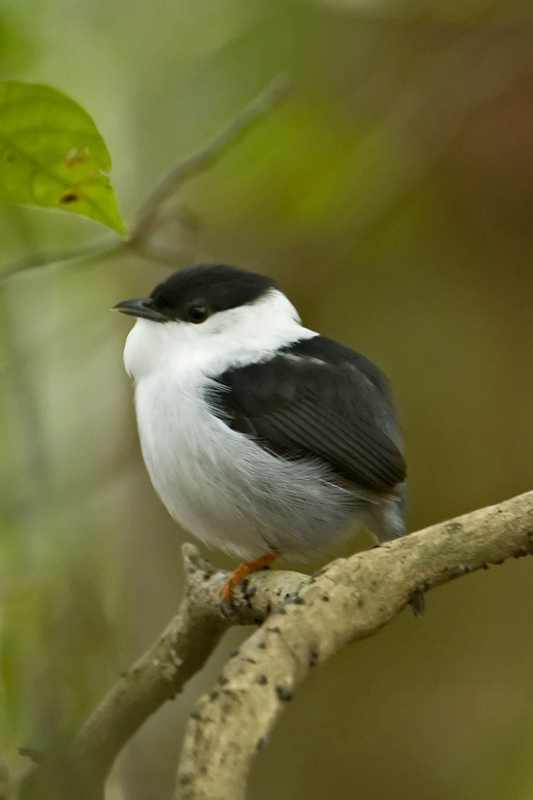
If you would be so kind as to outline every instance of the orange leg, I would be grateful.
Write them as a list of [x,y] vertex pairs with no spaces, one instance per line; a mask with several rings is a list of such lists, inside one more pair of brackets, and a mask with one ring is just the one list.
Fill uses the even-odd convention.
[[269,568],[272,563],[282,554],[282,551],[276,549],[273,553],[266,554],[251,562],[243,562],[229,575],[223,586],[221,594],[223,600],[227,602],[230,600],[234,590],[241,581],[250,574],[265,568]]

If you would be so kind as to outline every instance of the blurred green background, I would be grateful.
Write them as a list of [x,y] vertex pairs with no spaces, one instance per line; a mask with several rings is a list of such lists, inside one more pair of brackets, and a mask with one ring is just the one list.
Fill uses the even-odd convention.
[[[392,379],[403,422],[409,471],[409,527],[410,531],[532,489],[533,479],[533,9],[527,0],[150,0],[3,0],[0,6],[0,78],[47,83],[67,93],[92,114],[114,158],[113,181],[127,222],[155,182],[174,162],[202,146],[281,70],[292,74],[294,93],[216,166],[186,186],[179,199],[196,223],[180,233],[177,209],[159,233],[160,244],[177,252],[173,263],[155,263],[137,258],[57,265],[15,276],[0,292],[0,738],[11,770],[24,768],[19,745],[38,746],[75,730],[115,678],[157,635],[178,606],[181,583],[180,546],[186,537],[169,518],[149,484],[138,450],[130,388],[120,357],[130,321],[108,310],[118,300],[145,294],[172,269],[203,260],[227,262],[277,277],[308,325],[360,351],[377,362]],[[301,689],[254,766],[249,800],[338,800],[355,797],[367,800],[529,800],[533,795],[533,605],[530,560],[523,558],[431,592],[422,622],[405,613],[375,637],[344,650]],[[132,740],[120,758],[108,786],[108,800],[170,799],[184,722],[198,694],[209,689],[228,654],[248,631],[231,631],[205,669]],[[106,234],[96,223],[71,215],[6,206],[0,208],[2,265],[49,247],[74,246]],[[214,553],[213,562],[229,567],[232,561]],[[350,547],[370,546],[364,533]]]

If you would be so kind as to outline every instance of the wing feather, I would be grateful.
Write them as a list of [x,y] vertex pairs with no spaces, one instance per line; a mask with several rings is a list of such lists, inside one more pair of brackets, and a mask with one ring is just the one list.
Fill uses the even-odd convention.
[[326,462],[342,477],[364,488],[381,492],[390,490],[405,479],[405,462],[400,449],[400,434],[386,379],[373,364],[358,354],[334,342],[318,337],[295,345],[266,362],[228,370],[220,379],[214,404],[227,424],[245,434],[254,437],[262,446],[281,457],[314,457]]

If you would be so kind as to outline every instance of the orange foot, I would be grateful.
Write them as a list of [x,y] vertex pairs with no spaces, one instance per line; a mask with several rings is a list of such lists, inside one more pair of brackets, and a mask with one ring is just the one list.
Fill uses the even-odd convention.
[[276,549],[273,553],[266,554],[251,562],[243,562],[229,575],[223,586],[221,594],[223,600],[227,602],[231,599],[233,592],[236,587],[244,578],[253,573],[262,569],[267,568],[282,554],[282,551]]

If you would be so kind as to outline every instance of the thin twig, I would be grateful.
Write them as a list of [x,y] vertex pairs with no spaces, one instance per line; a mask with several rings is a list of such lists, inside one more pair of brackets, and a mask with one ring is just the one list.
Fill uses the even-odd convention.
[[281,75],[272,81],[262,93],[252,100],[234,120],[205,147],[172,168],[150,194],[142,206],[131,232],[127,240],[106,237],[74,248],[55,250],[29,255],[6,266],[0,273],[0,288],[2,288],[13,275],[23,271],[80,258],[94,258],[102,255],[113,256],[132,252],[153,260],[175,260],[177,252],[159,253],[150,249],[149,238],[165,203],[188,181],[209,167],[219,159],[263,118],[269,113],[290,88],[289,76]]
[[141,208],[138,218],[133,227],[129,240],[130,246],[134,246],[137,241],[147,238],[162,206],[183,184],[209,167],[220,158],[245,134],[273,108],[288,91],[291,84],[287,75],[280,75],[269,84],[264,91],[247,105],[235,120],[219,133],[212,142],[199,152],[179,163],[169,172],[150,194]]
[[29,255],[10,264],[3,269],[0,274],[0,287],[4,286],[13,275],[30,270],[56,263],[85,258],[97,258],[103,255],[109,257],[123,253],[126,244],[123,240],[111,239],[106,237],[74,248],[53,250]]

